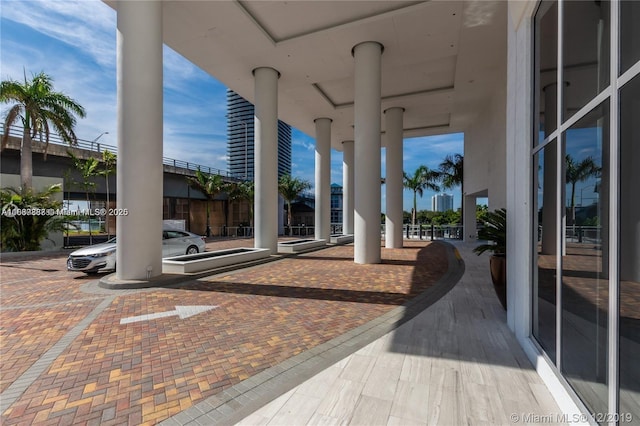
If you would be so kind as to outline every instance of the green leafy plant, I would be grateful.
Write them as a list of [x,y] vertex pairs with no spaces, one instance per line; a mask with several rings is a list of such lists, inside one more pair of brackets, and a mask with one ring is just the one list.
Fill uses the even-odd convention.
[[506,255],[506,230],[507,225],[506,218],[506,209],[502,208],[486,214],[484,225],[485,226],[478,231],[478,239],[483,240],[488,242],[476,247],[473,251],[478,255],[488,251],[492,252],[495,255],[502,256]]
[[33,251],[40,250],[40,242],[47,238],[50,232],[63,231],[65,220],[63,216],[58,216],[56,210],[62,208],[62,201],[55,200],[54,195],[62,191],[61,185],[57,184],[48,187],[41,191],[35,191],[30,188],[25,189],[5,188],[0,191],[0,199],[2,206],[2,213],[0,231],[2,247],[2,251]]

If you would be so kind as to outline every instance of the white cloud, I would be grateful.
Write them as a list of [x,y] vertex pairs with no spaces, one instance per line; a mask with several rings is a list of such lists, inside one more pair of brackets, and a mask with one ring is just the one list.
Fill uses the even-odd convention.
[[27,26],[34,30],[81,50],[94,59],[96,63],[105,66],[115,66],[116,32],[116,15],[114,11],[102,2],[97,0],[71,1],[29,0],[31,1],[5,1],[2,10],[2,17]]

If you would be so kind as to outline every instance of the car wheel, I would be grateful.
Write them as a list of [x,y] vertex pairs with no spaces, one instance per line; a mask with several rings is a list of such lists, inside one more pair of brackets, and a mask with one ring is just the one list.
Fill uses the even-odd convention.
[[199,251],[197,247],[192,245],[187,248],[186,253],[187,255],[191,254],[195,254],[199,253]]

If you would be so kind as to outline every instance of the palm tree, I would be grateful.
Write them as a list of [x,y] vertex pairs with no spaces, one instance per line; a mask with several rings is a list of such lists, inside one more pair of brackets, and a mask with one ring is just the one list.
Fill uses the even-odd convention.
[[[195,177],[187,177],[187,180],[192,187],[199,190],[204,194],[208,201],[213,201],[217,195],[225,190],[226,185],[221,175],[215,174],[206,174],[197,169]],[[206,221],[207,225],[206,232],[207,237],[211,236],[210,215],[210,209],[209,202],[207,202],[206,209]]]
[[583,182],[593,176],[596,176],[600,173],[601,169],[590,155],[578,163],[577,164],[570,154],[566,154],[566,182],[571,184],[571,189],[570,204],[572,215],[572,222],[575,223],[575,187],[577,182]]
[[292,214],[291,203],[303,192],[311,188],[311,185],[308,181],[285,174],[279,178],[278,190],[287,203],[288,212],[287,219],[287,224],[289,228],[289,235],[291,235],[291,230]]
[[442,185],[444,189],[450,189],[457,186],[461,186],[461,220],[464,224],[464,179],[463,180],[464,168],[463,166],[464,158],[461,154],[455,154],[451,155],[447,155],[443,161],[439,164],[439,172]]
[[[85,192],[86,195],[87,209],[90,209],[89,193],[95,189],[96,184],[93,179],[100,174],[99,165],[99,160],[95,158],[91,157],[85,160],[80,159],[74,156],[73,152],[68,151],[68,154],[71,158],[75,166],[82,176],[82,182],[76,182]],[[92,238],[91,219],[91,213],[89,216],[89,240],[90,244],[93,244]]]
[[106,227],[107,237],[110,238],[109,221],[109,208],[110,201],[109,180],[109,176],[115,173],[116,169],[117,155],[108,150],[104,150],[102,153],[103,170],[100,171],[99,174],[105,177],[106,189]]
[[50,131],[54,130],[66,142],[72,145],[77,143],[77,139],[73,129],[76,123],[75,115],[82,117],[86,116],[84,108],[65,94],[53,91],[52,78],[44,73],[34,75],[31,81],[27,81],[26,74],[24,84],[13,80],[1,81],[0,86],[0,103],[15,103],[9,110],[4,121],[4,133],[0,148],[4,149],[8,140],[10,127],[20,120],[23,127],[23,132],[21,148],[21,184],[23,188],[31,188],[33,171],[32,162],[32,141],[35,136],[40,135],[40,140],[44,137],[45,145],[45,160],[49,141]]
[[242,200],[246,200],[249,205],[249,217],[247,223],[249,223],[249,226],[253,226],[254,199],[255,191],[254,181],[247,180],[247,181],[238,182],[230,183],[227,188],[228,197],[230,201]]
[[427,166],[421,165],[415,170],[413,176],[403,171],[404,181],[404,187],[413,191],[413,202],[412,225],[415,225],[417,209],[417,196],[418,194],[421,198],[425,189],[429,189],[434,191],[438,191],[440,190],[439,186],[435,183],[438,179],[439,175],[436,171],[430,170]]

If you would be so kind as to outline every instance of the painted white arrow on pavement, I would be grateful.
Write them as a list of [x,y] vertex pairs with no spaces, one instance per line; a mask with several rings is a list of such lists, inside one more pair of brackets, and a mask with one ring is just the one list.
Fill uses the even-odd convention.
[[202,306],[176,306],[176,309],[172,311],[161,312],[125,318],[120,320],[120,324],[125,324],[156,319],[171,316],[179,316],[180,319],[184,319],[216,308],[219,306],[208,306],[204,305]]

